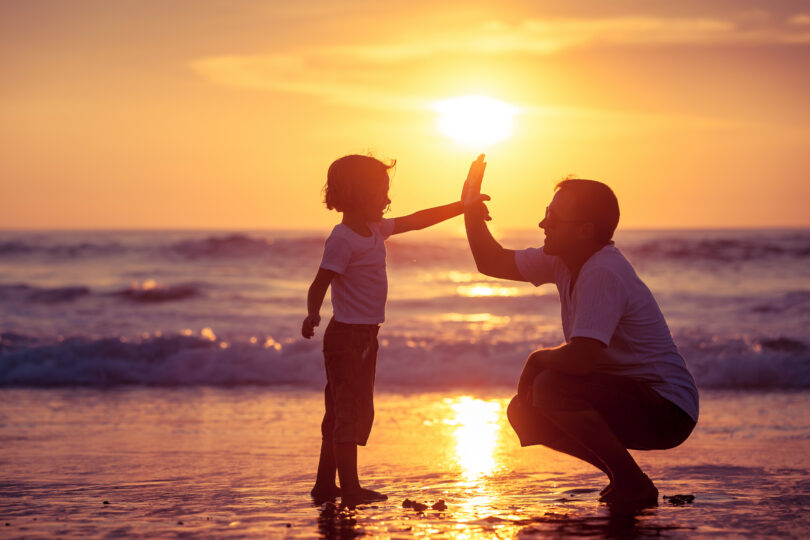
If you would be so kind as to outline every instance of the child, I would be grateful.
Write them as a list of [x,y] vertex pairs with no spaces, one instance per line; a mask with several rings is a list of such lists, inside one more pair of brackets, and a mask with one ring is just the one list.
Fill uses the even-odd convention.
[[[328,171],[325,193],[325,206],[343,213],[343,218],[326,241],[321,265],[309,290],[307,300],[308,316],[303,320],[302,335],[309,340],[320,321],[319,312],[328,287],[332,285],[333,316],[326,328],[323,347],[327,380],[325,391],[325,414],[321,425],[322,443],[316,481],[311,494],[317,505],[340,496],[344,504],[351,505],[386,500],[386,495],[360,486],[357,471],[357,445],[366,445],[374,417],[373,392],[378,346],[377,337],[379,326],[384,320],[387,287],[385,239],[392,235],[425,228],[464,213],[462,203],[457,202],[392,219],[382,219],[390,203],[388,170],[393,168],[370,156],[348,155],[333,162]],[[340,489],[335,482],[336,470],[340,481]],[[482,201],[489,198],[485,195],[478,195]]]

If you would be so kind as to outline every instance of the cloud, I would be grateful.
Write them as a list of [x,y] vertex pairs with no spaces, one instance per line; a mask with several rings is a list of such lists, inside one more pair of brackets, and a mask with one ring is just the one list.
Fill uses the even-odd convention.
[[194,60],[190,65],[196,73],[213,83],[245,88],[262,89],[318,96],[328,100],[368,108],[425,109],[436,96],[419,96],[392,85],[399,72],[396,66],[421,62],[433,63],[442,58],[496,59],[517,54],[551,55],[574,48],[611,45],[643,47],[653,45],[734,45],[745,44],[810,43],[810,32],[807,28],[810,16],[799,13],[780,25],[769,16],[753,17],[741,15],[737,18],[668,18],[648,16],[630,16],[594,19],[528,19],[516,24],[494,21],[482,22],[476,28],[442,29],[431,32],[424,29],[417,36],[351,45],[330,43],[286,53],[211,56]]
[[801,13],[795,15],[788,19],[788,23],[792,25],[801,26],[810,26],[810,14]]

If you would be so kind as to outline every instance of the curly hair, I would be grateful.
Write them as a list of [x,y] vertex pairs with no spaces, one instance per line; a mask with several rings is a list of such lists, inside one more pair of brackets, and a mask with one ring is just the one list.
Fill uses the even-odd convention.
[[369,155],[360,155],[354,154],[342,157],[336,160],[330,165],[327,175],[327,181],[323,189],[325,206],[329,209],[341,212],[358,208],[367,197],[382,190],[387,194],[390,181],[388,171],[396,165],[395,159],[387,164]]

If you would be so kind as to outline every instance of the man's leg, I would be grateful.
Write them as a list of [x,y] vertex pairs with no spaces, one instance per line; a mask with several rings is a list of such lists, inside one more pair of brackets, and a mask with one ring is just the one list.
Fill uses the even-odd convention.
[[563,431],[569,434],[571,438],[597,456],[605,465],[609,472],[613,486],[603,497],[606,502],[646,504],[656,502],[658,497],[658,491],[652,482],[642,471],[624,446],[598,412],[592,409],[584,409],[573,411],[550,411],[547,416]]
[[522,446],[543,445],[586,462],[599,469],[608,476],[609,484],[601,490],[600,495],[606,494],[613,486],[612,474],[603,461],[595,454],[560,429],[537,408],[528,404],[516,395],[510,403],[507,409],[507,416],[512,426],[519,438]]
[[[609,502],[624,502],[634,504],[645,504],[657,501],[657,490],[650,480],[641,470],[625,446],[599,412],[583,397],[589,393],[605,392],[600,380],[590,389],[591,378],[572,376],[546,369],[537,377],[533,389],[533,404],[570,439],[562,445],[564,451],[591,463],[600,462],[610,478],[612,486],[602,499]],[[585,459],[589,453],[592,459]]]

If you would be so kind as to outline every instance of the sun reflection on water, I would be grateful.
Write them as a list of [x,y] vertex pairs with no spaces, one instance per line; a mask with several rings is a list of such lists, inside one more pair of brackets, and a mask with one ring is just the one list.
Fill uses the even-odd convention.
[[456,458],[462,469],[462,475],[466,481],[472,481],[491,474],[496,470],[497,464],[495,452],[499,440],[501,427],[499,421],[502,405],[497,401],[486,401],[467,396],[462,396],[457,398],[447,400],[454,415],[453,419],[444,420],[448,424],[456,426],[453,435],[456,441]]
[[497,285],[483,284],[474,284],[476,285],[462,286],[458,286],[456,290],[458,294],[467,297],[480,297],[503,296],[516,296],[518,293],[518,287],[505,287]]

